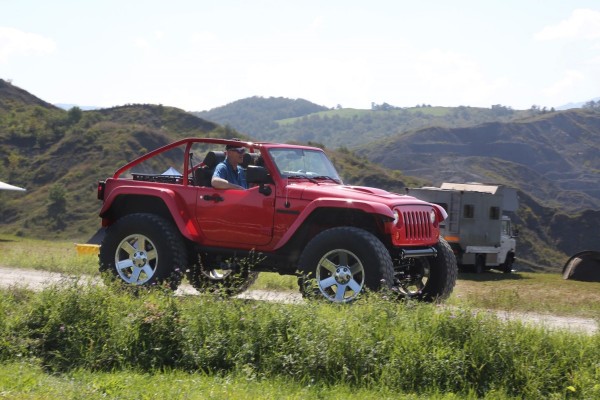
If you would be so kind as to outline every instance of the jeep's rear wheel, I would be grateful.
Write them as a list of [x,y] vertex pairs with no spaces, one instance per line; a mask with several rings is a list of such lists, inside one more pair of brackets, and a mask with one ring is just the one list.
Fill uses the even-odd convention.
[[304,297],[322,297],[332,302],[343,303],[354,301],[366,288],[372,290],[377,290],[383,287],[391,288],[393,281],[393,264],[388,251],[379,239],[372,234],[362,229],[351,227],[335,227],[322,232],[313,238],[302,252],[299,263],[301,275],[299,279],[300,289]]
[[430,302],[443,300],[449,297],[455,285],[457,277],[458,271],[456,259],[449,244],[441,237],[435,248],[437,251],[436,257],[414,258],[407,261],[409,263],[398,269],[396,276],[397,285],[401,293],[406,297]]
[[211,262],[208,257],[200,256],[198,264],[192,266],[187,273],[187,277],[193,287],[200,292],[208,292],[232,296],[243,292],[249,288],[256,280],[258,276],[258,272],[252,271],[246,266],[234,263],[225,266],[213,261]]
[[167,282],[174,291],[179,285],[186,262],[186,253],[182,238],[172,223],[157,215],[140,213],[128,215],[120,219],[108,228],[100,249],[99,258],[99,269],[101,273],[109,272],[109,279],[118,280],[125,285],[134,287],[154,285]]

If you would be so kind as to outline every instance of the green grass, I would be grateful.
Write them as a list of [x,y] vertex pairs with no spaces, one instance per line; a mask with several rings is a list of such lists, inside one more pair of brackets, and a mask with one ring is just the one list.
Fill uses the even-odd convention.
[[28,268],[68,274],[95,274],[98,270],[98,260],[97,255],[93,254],[83,255],[78,255],[76,251],[75,243],[71,242],[42,240],[25,238],[0,234],[0,266],[20,268]]
[[414,107],[410,108],[382,111],[375,111],[368,109],[360,109],[346,108],[316,112],[308,116],[283,119],[276,122],[282,125],[286,125],[291,124],[303,118],[309,118],[317,116],[320,117],[332,117],[349,118],[373,115],[377,113],[384,113],[388,115],[398,114],[402,115],[408,112],[413,114],[419,112],[426,115],[430,115],[436,117],[443,117],[449,114],[452,108],[446,107]]
[[[510,274],[490,272],[478,275],[461,272],[453,293],[447,303],[454,306],[520,312],[530,312],[590,318],[598,318],[600,314],[600,282],[583,282],[563,279],[559,273],[532,273],[522,272]],[[22,238],[14,236],[0,235],[0,266],[37,269],[70,274],[81,274],[98,275],[98,261],[96,255],[78,255],[73,242],[57,242]],[[261,273],[251,289],[292,292],[298,292],[297,280],[296,276],[284,276],[274,273]]]
[[282,392],[292,398],[532,398],[595,398],[600,396],[600,334],[584,335],[529,327],[518,322],[503,322],[488,314],[458,308],[446,309],[427,304],[394,302],[386,298],[386,294],[366,296],[351,306],[313,302],[297,305],[227,299],[210,296],[174,296],[167,290],[138,291],[134,294],[115,287],[60,284],[37,293],[15,288],[0,291],[0,396],[11,398],[74,398],[106,396],[112,398],[228,398],[280,398]]
[[[245,375],[211,376],[206,374],[177,371],[169,371],[150,373],[127,371],[126,375],[122,372],[91,372],[82,369],[62,374],[49,374],[35,364],[24,362],[0,364],[0,397],[7,400],[38,399],[96,399],[117,398],[123,400],[153,399],[222,400],[254,400],[258,399],[297,400],[323,399],[340,400],[354,399],[369,400],[415,400],[423,397],[413,394],[394,393],[383,389],[358,389],[343,385],[320,385],[299,383],[287,378],[261,379]],[[431,400],[455,400],[459,397],[454,394],[431,394],[426,397]],[[492,392],[483,399],[502,399],[507,397],[497,392]],[[460,397],[462,399],[476,399],[481,398],[473,394]]]
[[523,272],[508,274],[490,272],[478,275],[465,273],[460,274],[452,296],[447,303],[464,307],[521,312],[533,312],[537,313],[600,319],[600,282],[584,282],[572,280],[564,280],[561,274],[555,273],[531,273]]

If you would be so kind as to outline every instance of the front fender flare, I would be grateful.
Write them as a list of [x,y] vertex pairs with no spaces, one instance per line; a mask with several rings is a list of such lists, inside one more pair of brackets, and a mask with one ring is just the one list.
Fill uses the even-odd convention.
[[321,208],[334,208],[344,210],[356,210],[364,212],[368,214],[376,214],[393,221],[394,217],[393,212],[387,205],[381,203],[362,200],[334,198],[321,198],[313,201],[305,207],[294,222],[283,236],[273,248],[278,249],[284,246],[305,222],[314,211]]

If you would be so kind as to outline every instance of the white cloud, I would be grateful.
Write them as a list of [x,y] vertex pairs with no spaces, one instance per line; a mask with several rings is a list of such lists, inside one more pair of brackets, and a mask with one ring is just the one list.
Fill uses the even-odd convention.
[[582,72],[575,70],[570,70],[565,72],[564,76],[561,79],[545,89],[544,90],[544,94],[553,97],[558,97],[566,92],[571,90],[581,82],[585,80],[585,76]]
[[470,105],[474,106],[484,105],[493,100],[494,93],[506,86],[507,82],[505,78],[499,77],[492,80],[484,73],[480,64],[477,60],[467,55],[451,51],[435,49],[424,52],[417,52],[412,55],[411,69],[404,80],[403,86],[413,88],[412,92],[419,93],[421,97],[414,100],[419,103],[425,102],[434,105]]
[[536,40],[572,39],[596,39],[600,38],[600,12],[589,9],[575,9],[569,18],[554,25],[547,26],[534,35]]
[[5,27],[0,27],[0,62],[6,62],[11,57],[17,55],[42,54],[53,53],[56,49],[56,43],[51,39],[34,33],[24,32],[13,28]]

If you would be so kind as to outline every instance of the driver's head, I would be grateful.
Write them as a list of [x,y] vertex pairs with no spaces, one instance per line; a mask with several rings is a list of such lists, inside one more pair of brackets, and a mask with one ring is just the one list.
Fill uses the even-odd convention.
[[237,164],[238,164],[242,163],[244,154],[246,150],[244,147],[240,147],[236,145],[231,144],[227,144],[225,150],[226,148],[226,155],[229,160],[233,161]]

